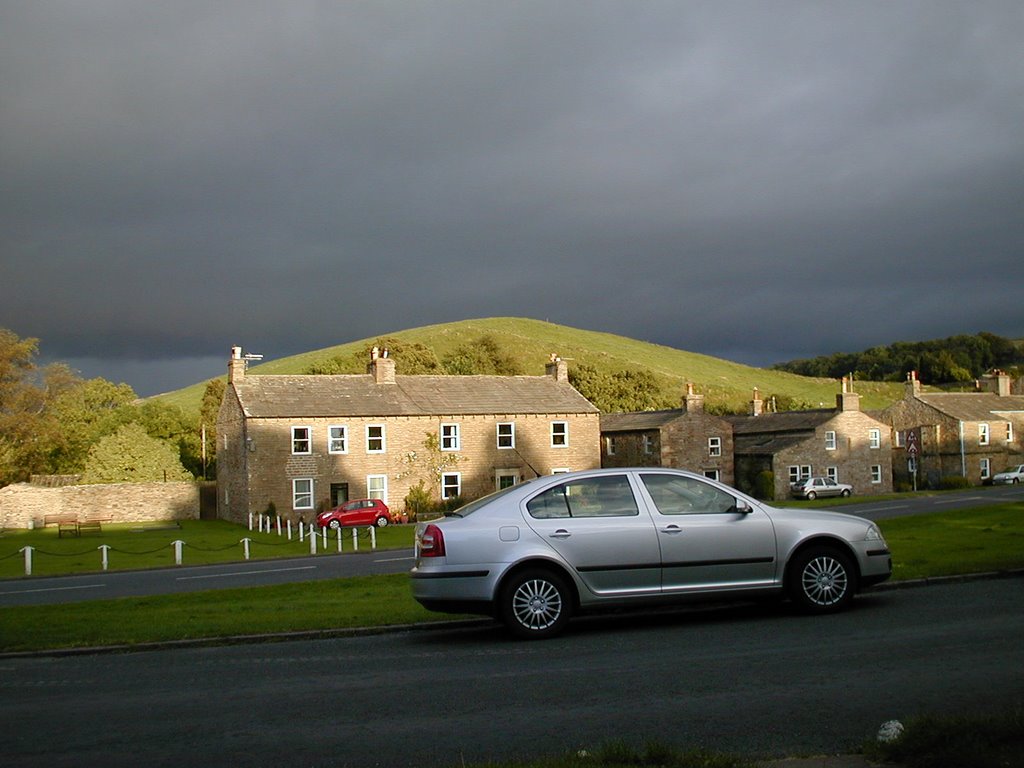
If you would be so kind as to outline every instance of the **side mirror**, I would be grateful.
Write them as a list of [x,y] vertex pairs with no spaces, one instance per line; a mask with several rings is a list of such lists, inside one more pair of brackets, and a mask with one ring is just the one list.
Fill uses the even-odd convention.
[[737,500],[735,507],[736,513],[743,515],[747,515],[753,513],[753,508],[746,502],[742,500]]

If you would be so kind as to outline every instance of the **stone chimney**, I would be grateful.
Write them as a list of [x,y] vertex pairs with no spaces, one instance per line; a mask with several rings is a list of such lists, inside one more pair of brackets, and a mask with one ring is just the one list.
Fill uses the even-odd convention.
[[760,396],[759,390],[756,386],[753,390],[753,395],[751,403],[750,415],[756,417],[762,415],[763,411],[763,402]]
[[233,346],[231,349],[231,355],[228,366],[228,382],[233,383],[242,381],[245,377],[246,361],[243,356],[241,346]]
[[907,375],[907,379],[905,387],[905,397],[910,397],[917,398],[921,393],[921,384],[917,377],[917,371],[910,371]]
[[693,384],[688,382],[685,396],[683,400],[682,407],[684,411],[689,414],[700,414],[704,412],[704,395],[695,393]]
[[552,377],[557,383],[568,383],[569,379],[567,369],[567,363],[556,354],[552,353],[550,357],[550,361],[546,364],[545,371],[546,375]]
[[1006,372],[996,369],[985,375],[979,383],[979,388],[983,391],[992,392],[1001,397],[1006,397],[1011,395],[1011,377]]
[[388,349],[381,350],[376,346],[371,349],[371,359],[366,371],[373,377],[376,384],[395,384],[395,366],[394,362],[388,355]]
[[851,382],[847,377],[843,377],[841,381],[841,391],[836,398],[836,406],[838,411],[844,412],[860,410],[860,398],[859,394],[853,392]]

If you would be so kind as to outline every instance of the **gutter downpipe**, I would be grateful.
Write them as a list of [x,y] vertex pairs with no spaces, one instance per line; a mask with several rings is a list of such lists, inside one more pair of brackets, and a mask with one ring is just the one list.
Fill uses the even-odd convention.
[[965,443],[964,427],[964,423],[961,419],[959,422],[959,431],[960,447],[962,471],[962,475],[965,479],[967,476]]

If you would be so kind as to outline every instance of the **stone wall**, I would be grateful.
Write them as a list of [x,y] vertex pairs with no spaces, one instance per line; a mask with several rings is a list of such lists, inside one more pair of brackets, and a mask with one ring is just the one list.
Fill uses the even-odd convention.
[[0,527],[7,528],[43,527],[45,514],[75,514],[82,518],[90,515],[111,516],[114,522],[148,522],[168,520],[198,519],[200,512],[200,484],[187,482],[132,483],[73,485],[57,487],[45,487],[23,483],[0,488]]

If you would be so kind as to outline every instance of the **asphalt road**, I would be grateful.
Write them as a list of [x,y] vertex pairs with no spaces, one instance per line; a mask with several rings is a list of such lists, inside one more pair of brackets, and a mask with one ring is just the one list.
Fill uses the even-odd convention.
[[[411,551],[366,551],[282,560],[252,561],[213,566],[171,568],[147,571],[109,572],[49,578],[35,577],[0,581],[0,606],[52,604],[121,597],[190,592],[222,588],[247,587],[342,577],[407,572],[413,563]],[[871,501],[838,507],[837,511],[847,512],[875,520],[1012,501],[1024,499],[1024,486],[1015,485],[884,501]]]
[[613,740],[666,743],[683,749],[701,746],[750,755],[816,754],[855,751],[884,721],[924,713],[980,712],[1024,702],[1024,579],[1006,578],[881,591],[859,597],[852,611],[819,619],[796,615],[777,605],[730,606],[576,621],[564,636],[545,642],[514,642],[496,627],[409,631],[367,637],[77,656],[0,659],[0,751],[5,767],[117,766],[458,766],[466,762],[590,749]]

